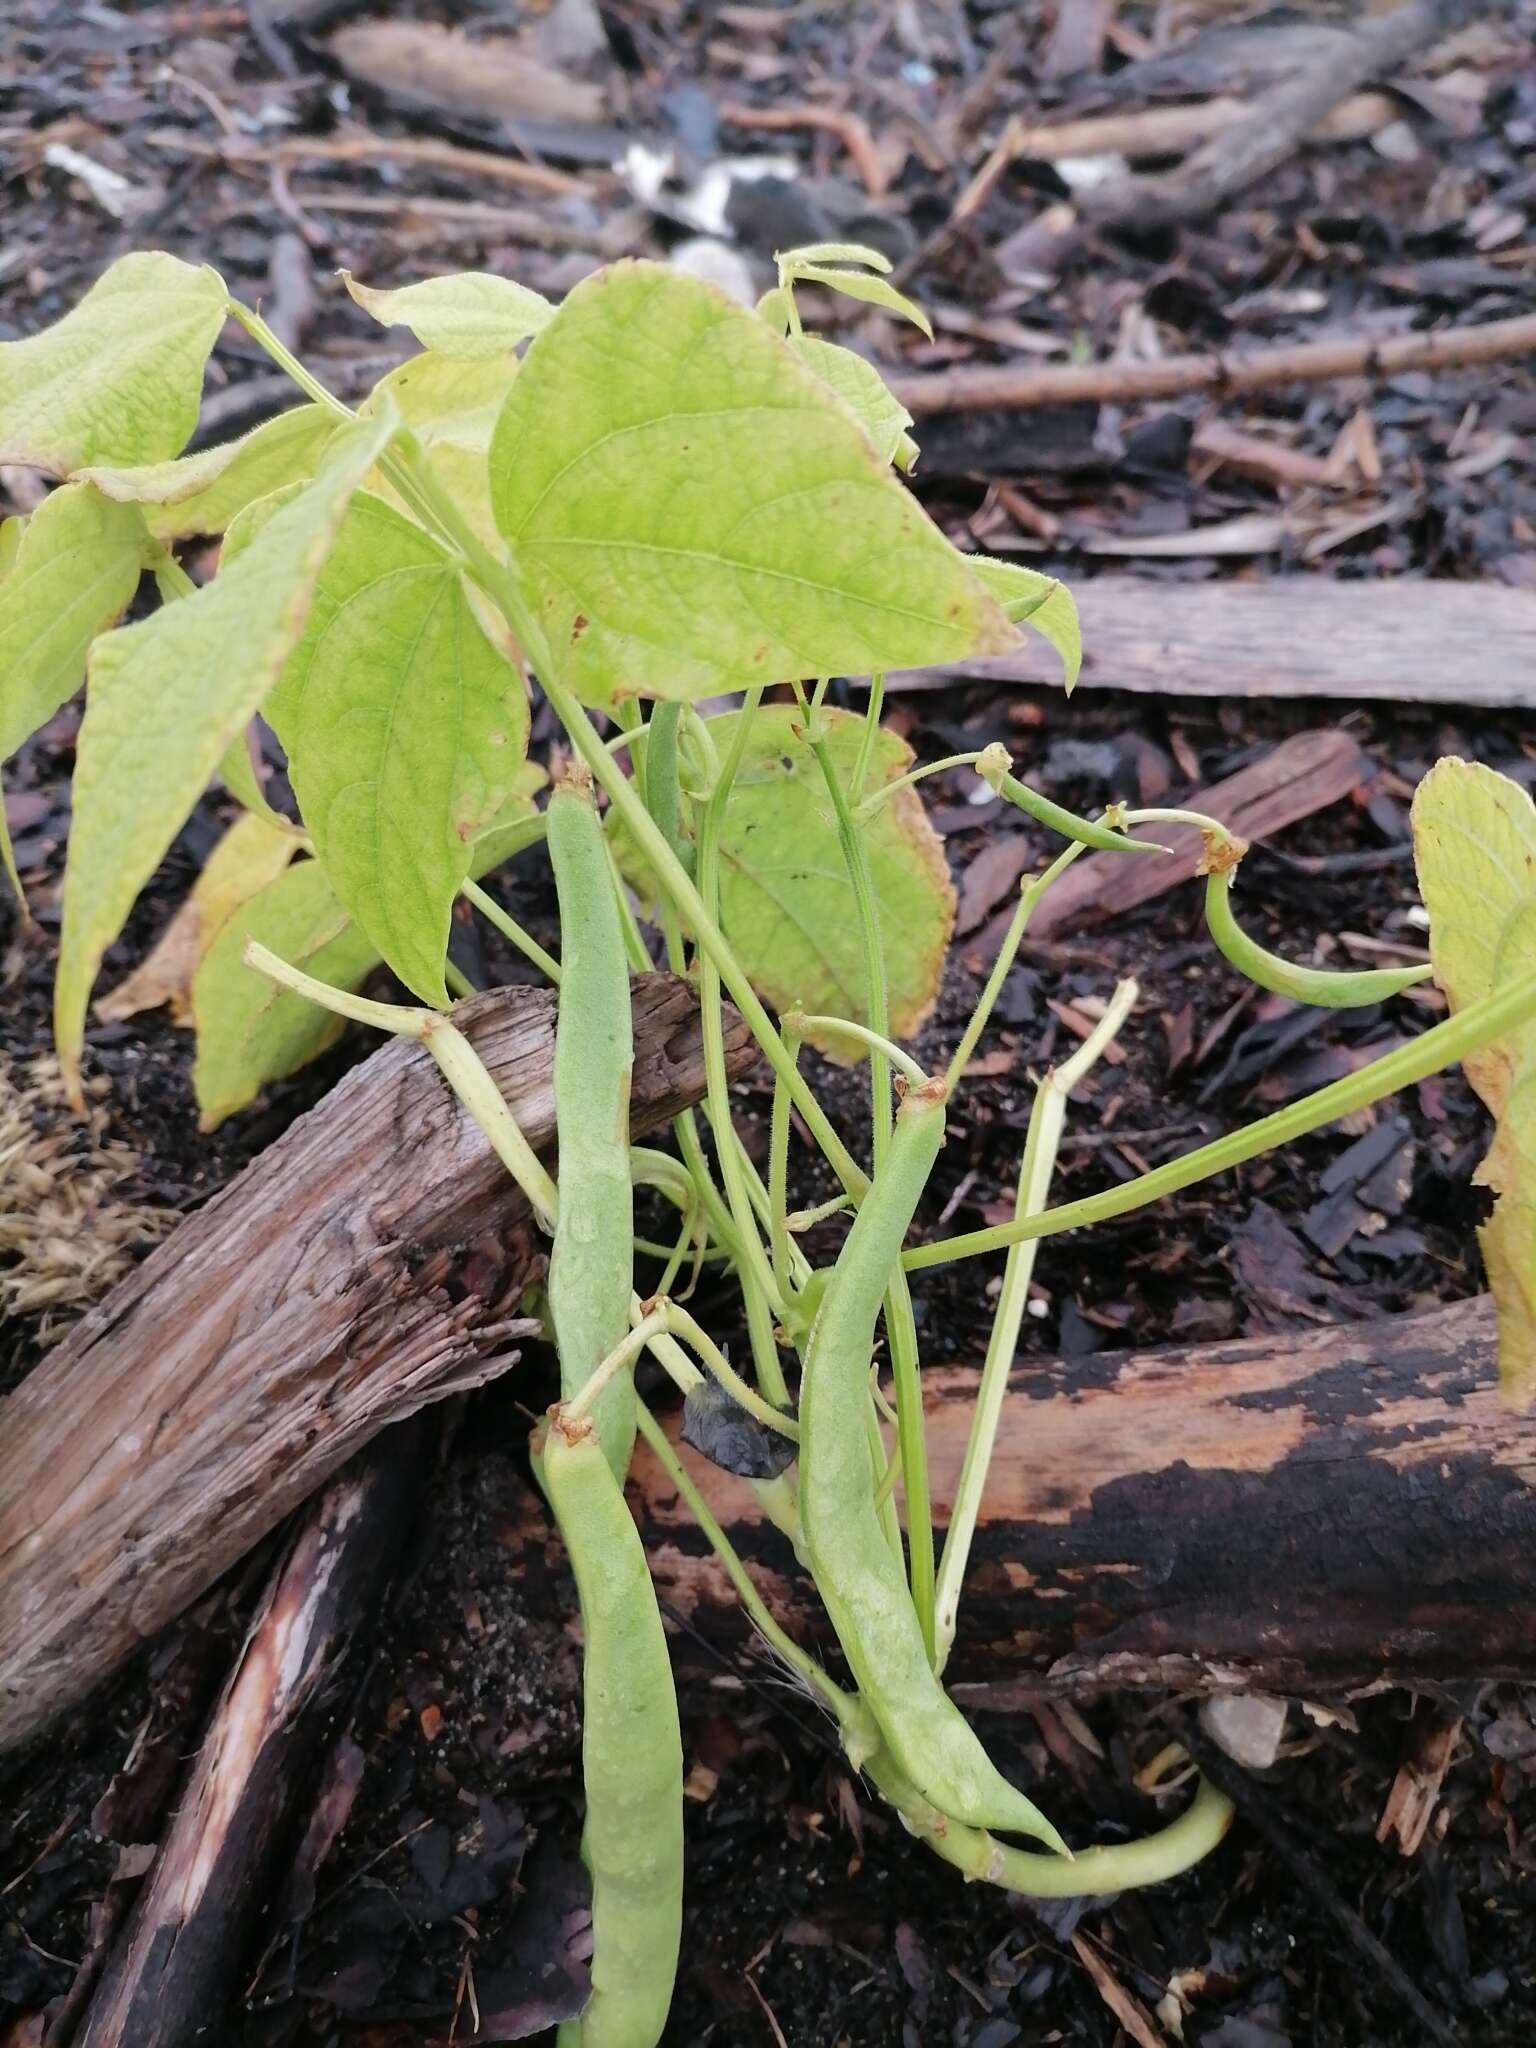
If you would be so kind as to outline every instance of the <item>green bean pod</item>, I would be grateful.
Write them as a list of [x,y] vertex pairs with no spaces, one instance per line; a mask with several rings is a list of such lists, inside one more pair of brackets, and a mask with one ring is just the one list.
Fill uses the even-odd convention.
[[691,877],[694,872],[694,848],[683,832],[679,775],[679,731],[682,703],[670,700],[655,706],[647,723],[644,755],[646,804],[675,857]]
[[1239,928],[1231,904],[1231,887],[1236,868],[1235,860],[1229,865],[1213,866],[1208,875],[1205,907],[1207,927],[1219,951],[1232,966],[1260,987],[1302,1003],[1331,1008],[1352,1008],[1380,1002],[1427,978],[1432,970],[1428,964],[1402,968],[1353,971],[1326,971],[1293,964],[1265,949]]
[[583,1760],[586,1812],[582,1851],[592,1881],[592,1994],[579,2019],[559,2027],[559,2048],[655,2048],[665,2025],[676,1975],[681,1935],[683,1886],[683,1761],[676,1696],[663,1626],[638,1531],[597,1437],[587,1422],[566,1429],[555,1410],[542,1455],[542,1479],[574,1568],[584,1627]]
[[1007,750],[998,742],[984,749],[976,764],[977,773],[999,796],[1058,834],[1091,848],[1108,851],[1166,854],[1168,849],[1157,842],[1133,839],[1098,822],[1083,818],[1039,794],[1012,774]]
[[[604,839],[589,785],[567,781],[554,790],[547,809],[548,841],[558,893],[562,938],[554,1068],[558,1158],[559,1209],[550,1262],[548,1296],[563,1397],[570,1400],[628,1331],[633,1275],[633,1198],[629,1148],[629,1106],[633,1053],[631,1002],[622,928]],[[622,1479],[635,1435],[635,1394],[629,1375],[619,1375],[601,1395],[593,1418],[612,1471]]]
[[876,1319],[906,1231],[944,1137],[945,1117],[942,1084],[931,1081],[909,1092],[900,1108],[888,1151],[838,1258],[810,1336],[801,1388],[800,1511],[806,1552],[823,1600],[855,1679],[899,1768],[935,1807],[972,1826],[1029,1834],[1066,1853],[1061,1838],[1031,1802],[1003,1778],[933,1672],[901,1566],[880,1526],[876,1505],[876,1476],[867,1426],[868,1376]]

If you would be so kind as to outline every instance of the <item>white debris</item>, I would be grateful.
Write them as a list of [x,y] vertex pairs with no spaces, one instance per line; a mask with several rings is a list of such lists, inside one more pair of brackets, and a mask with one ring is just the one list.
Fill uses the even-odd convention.
[[1288,1702],[1259,1692],[1245,1692],[1208,1696],[1201,1704],[1199,1716],[1203,1731],[1232,1759],[1248,1770],[1267,1770],[1276,1760],[1287,1720]]

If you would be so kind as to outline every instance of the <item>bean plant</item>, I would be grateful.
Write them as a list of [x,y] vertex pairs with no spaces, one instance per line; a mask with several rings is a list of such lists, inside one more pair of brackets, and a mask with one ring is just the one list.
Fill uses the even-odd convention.
[[[382,291],[347,282],[359,307],[421,345],[351,410],[213,272],[158,253],[123,257],[57,325],[0,349],[0,455],[62,480],[31,516],[0,527],[0,754],[11,754],[86,679],[57,950],[55,1043],[77,1102],[91,987],[134,902],[206,788],[218,780],[240,808],[159,950],[112,998],[121,1014],[163,1000],[196,1031],[195,1093],[209,1128],[320,1051],[347,1018],[422,1042],[552,1239],[544,1311],[561,1378],[532,1459],[571,1558],[585,1632],[584,1851],[592,1880],[592,1993],[566,2048],[648,2048],[664,2030],[683,1924],[683,1754],[666,1638],[623,1482],[637,1432],[691,1509],[754,1625],[835,1726],[850,1764],[962,1876],[1042,1897],[1107,1892],[1175,1877],[1222,1839],[1231,1807],[1209,1784],[1148,1840],[1074,1852],[987,1752],[943,1685],[1038,1241],[1125,1213],[1331,1123],[1459,1059],[1499,1121],[1484,1174],[1499,1196],[1483,1235],[1510,1392],[1535,1385],[1531,1107],[1536,1050],[1536,812],[1520,788],[1474,763],[1441,761],[1418,792],[1414,821],[1434,969],[1450,1014],[1362,1070],[1129,1183],[1053,1208],[1049,1188],[1070,1096],[1118,1034],[1138,994],[1123,980],[1072,1057],[1035,1080],[1011,1220],[945,1238],[918,1223],[954,1103],[1040,899],[1084,853],[1166,859],[1156,828],[1192,824],[1204,835],[1206,926],[1229,967],[1294,1002],[1342,1006],[1395,1000],[1431,968],[1345,973],[1277,957],[1243,930],[1234,883],[1244,846],[1215,818],[1120,803],[1084,819],[1028,787],[1001,746],[922,765],[880,718],[888,671],[1009,651],[1025,627],[1056,648],[1070,689],[1080,664],[1076,612],[1059,582],[952,546],[898,476],[917,459],[911,421],[867,360],[801,327],[807,286],[925,324],[870,250],[833,244],[791,252],[755,311],[657,263],[621,261],[590,276],[559,307],[505,278],[470,273]],[[1051,835],[1055,857],[1027,879],[972,1016],[935,1069],[908,1050],[934,1006],[954,914],[950,879],[917,785],[963,767]],[[447,957],[458,903],[489,919],[559,990],[554,1065],[558,1175],[535,1154],[453,1016],[466,985]],[[931,1511],[912,1282],[936,1264],[1004,1255],[962,1474],[944,1530]],[[685,1395],[685,1435],[737,1471],[814,1580],[841,1657],[835,1671],[783,1632],[633,1377],[648,1355]],[[702,1114],[679,1114],[668,1149],[630,1145],[631,974],[662,961],[697,987],[707,1085]],[[290,375],[303,402],[236,441],[189,454],[207,356],[231,318]],[[742,1139],[727,1083],[726,1004],[739,1010],[773,1078],[766,1174]],[[557,960],[481,884],[544,840],[560,901]],[[857,1139],[833,1124],[804,1049],[867,1069],[868,1129]],[[749,1354],[739,1367],[685,1304],[706,1263],[734,1288]],[[259,713],[285,748],[297,818],[270,804],[249,739]],[[563,735],[555,787],[526,758],[534,681]],[[831,1201],[792,1208],[797,1148],[811,1147],[832,1177]],[[678,1214],[671,1242],[636,1236],[637,1184]],[[217,573],[197,585],[176,548],[199,535],[220,539]],[[414,1000],[384,1004],[358,992],[382,962]],[[835,677],[868,678],[860,711],[828,701]]]

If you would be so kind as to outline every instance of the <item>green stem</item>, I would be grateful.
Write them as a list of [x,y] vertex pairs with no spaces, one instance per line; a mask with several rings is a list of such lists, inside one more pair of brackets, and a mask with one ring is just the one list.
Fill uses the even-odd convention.
[[480,992],[467,975],[450,959],[444,959],[444,973],[446,985],[453,996],[459,1000],[469,999]]
[[356,418],[354,411],[325,387],[286,346],[258,313],[232,298],[227,301],[228,312],[311,400],[343,420]]
[[[791,1290],[791,1238],[788,1222],[788,1161],[791,1119],[788,1090],[776,1074],[773,1089],[770,1119],[769,1174],[768,1180],[772,1265],[780,1291],[787,1298]],[[782,1026],[787,1050],[793,1060],[798,1058],[799,1041],[786,1019]]]
[[905,1253],[904,1266],[914,1270],[999,1250],[1021,1241],[1078,1229],[1123,1215],[1308,1134],[1504,1039],[1536,1016],[1536,971],[1532,971],[1360,1070],[1248,1126],[1123,1185],[1014,1223],[955,1236]]
[[[965,1455],[945,1538],[936,1589],[937,1670],[942,1672],[955,1638],[960,1598],[1039,1245],[1031,1240],[1010,1246],[973,1412]],[[1039,1213],[1045,1206],[1069,1097],[1118,1031],[1138,994],[1135,981],[1121,982],[1098,1024],[1076,1053],[1037,1086],[1026,1139],[1015,1208],[1016,1218]]]
[[1038,876],[1024,884],[1008,928],[976,1006],[946,1070],[946,1090],[954,1095],[997,1003],[1037,904],[1052,884],[1087,848],[1081,841],[1074,841]]
[[467,879],[461,886],[461,893],[510,944],[542,972],[556,986],[560,985],[560,966],[520,924],[475,881]]
[[872,673],[866,705],[864,726],[849,783],[849,802],[857,809],[862,803],[879,731],[879,722],[882,714],[886,680],[883,672]]

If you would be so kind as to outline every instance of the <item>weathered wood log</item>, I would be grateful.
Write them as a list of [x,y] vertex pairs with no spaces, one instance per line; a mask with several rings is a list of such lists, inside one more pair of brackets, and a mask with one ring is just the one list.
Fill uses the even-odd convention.
[[[1536,634],[1536,592],[1496,584],[1401,578],[1372,583],[1332,582],[1315,577],[1277,576],[1260,583],[1156,584],[1120,574],[1072,583],[1082,619],[1085,685],[1163,695],[1335,699],[1519,708],[1536,705],[1530,649]],[[892,674],[891,689],[942,688],[957,680],[1060,687],[1061,663],[1049,644],[1032,636],[1011,654]]]
[[404,1547],[425,1439],[425,1421],[418,1416],[387,1431],[331,1480],[303,1518],[275,1571],[186,1782],[173,1820],[73,2042],[73,2048],[185,2048],[205,2038],[238,1992],[250,1938],[269,1892],[270,1864],[311,1792],[316,1756],[355,1636],[371,1619]]
[[[400,1040],[374,1054],[116,1288],[0,1408],[0,1749],[21,1740],[86,1691],[168,1621],[387,1424],[504,1368],[508,1339],[529,1327],[512,1316],[543,1255],[523,1201],[422,1048]],[[484,995],[455,1012],[536,1147],[551,1143],[554,997],[539,989]],[[695,999],[683,981],[661,974],[636,980],[632,1128],[647,1132],[704,1093]],[[744,1025],[728,1018],[728,1052],[737,1069],[751,1059]]]
[[[1001,1703],[1012,1693],[1152,1685],[1214,1689],[1245,1685],[1301,1694],[1344,1690],[1380,1679],[1536,1678],[1536,1423],[1498,1405],[1493,1308],[1485,1300],[1362,1324],[1204,1347],[1021,1364],[1014,1373],[961,1612],[961,1633],[950,1669],[962,1695]],[[740,1608],[669,1480],[641,1446],[630,1491],[664,1604],[715,1643],[742,1639]],[[831,1636],[812,1589],[780,1536],[757,1515],[749,1487],[684,1451],[696,1478],[778,1617],[804,1642],[826,1649]],[[925,1371],[935,1511],[946,1516],[961,1463],[976,1380],[971,1366]],[[540,1504],[530,1496],[521,1530],[530,1597],[544,1600],[545,1574],[564,1567]]]

